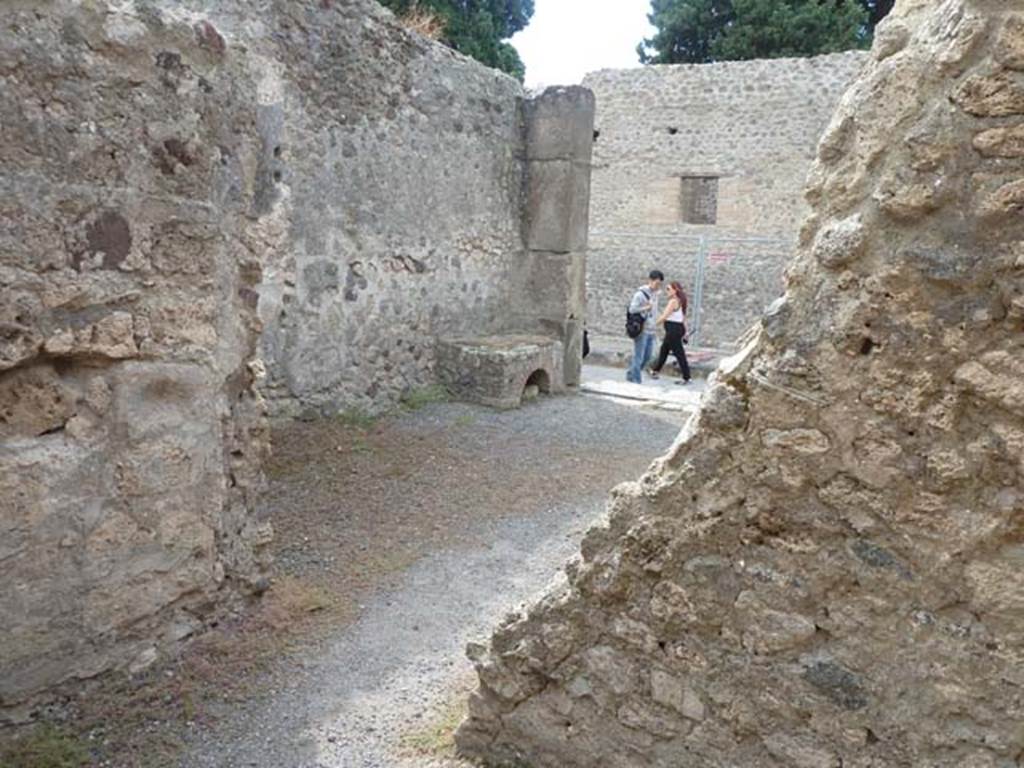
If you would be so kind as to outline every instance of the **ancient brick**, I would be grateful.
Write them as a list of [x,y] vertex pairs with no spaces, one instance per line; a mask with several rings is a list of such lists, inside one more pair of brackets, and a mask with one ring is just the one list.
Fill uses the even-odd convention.
[[1018,76],[1001,72],[993,75],[975,75],[967,79],[954,95],[955,102],[965,111],[979,117],[1005,117],[1024,114],[1024,81]]
[[0,439],[15,437],[36,437],[62,428],[75,411],[76,395],[74,389],[61,380],[52,367],[44,364],[15,370],[0,376]]
[[1000,33],[996,47],[996,58],[1003,66],[1017,70],[1024,70],[1024,16],[1018,15],[1013,15],[1007,18]]

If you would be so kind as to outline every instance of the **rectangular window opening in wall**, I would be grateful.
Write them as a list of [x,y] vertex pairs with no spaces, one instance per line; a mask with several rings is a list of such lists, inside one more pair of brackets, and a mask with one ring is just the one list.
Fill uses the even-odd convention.
[[718,177],[710,176],[682,176],[681,180],[680,193],[681,197],[680,204],[682,223],[701,225],[715,224],[717,220],[718,194]]

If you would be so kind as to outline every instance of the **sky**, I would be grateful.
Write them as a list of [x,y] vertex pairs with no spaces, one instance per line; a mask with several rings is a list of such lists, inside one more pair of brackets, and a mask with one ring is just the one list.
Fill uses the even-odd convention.
[[625,68],[639,65],[635,48],[641,40],[652,35],[653,31],[646,19],[651,0],[535,0],[535,12],[528,26],[511,39],[526,67],[525,84],[530,87],[577,84],[586,73],[603,68]]

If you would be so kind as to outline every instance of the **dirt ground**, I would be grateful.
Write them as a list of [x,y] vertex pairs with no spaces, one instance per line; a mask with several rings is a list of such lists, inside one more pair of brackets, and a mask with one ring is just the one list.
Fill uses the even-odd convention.
[[466,640],[481,637],[511,607],[546,586],[575,551],[582,533],[600,514],[612,486],[635,477],[672,442],[685,416],[590,396],[545,398],[518,411],[501,412],[455,403],[426,402],[376,422],[355,416],[311,422],[281,422],[273,430],[274,447],[263,504],[275,527],[273,586],[259,604],[225,619],[217,628],[194,641],[180,659],[135,679],[110,680],[60,710],[58,727],[21,734],[20,754],[9,747],[5,768],[58,768],[81,765],[127,768],[265,766],[269,768],[384,768],[448,764],[451,734],[472,676],[462,651]]

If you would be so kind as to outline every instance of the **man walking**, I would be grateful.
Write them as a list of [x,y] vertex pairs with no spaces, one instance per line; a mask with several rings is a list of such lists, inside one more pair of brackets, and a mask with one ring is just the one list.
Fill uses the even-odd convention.
[[664,280],[663,272],[653,269],[649,274],[647,284],[638,289],[629,304],[628,313],[641,315],[644,320],[643,330],[634,340],[634,349],[632,362],[626,374],[627,380],[638,384],[642,383],[642,371],[653,354],[655,340],[658,294]]

